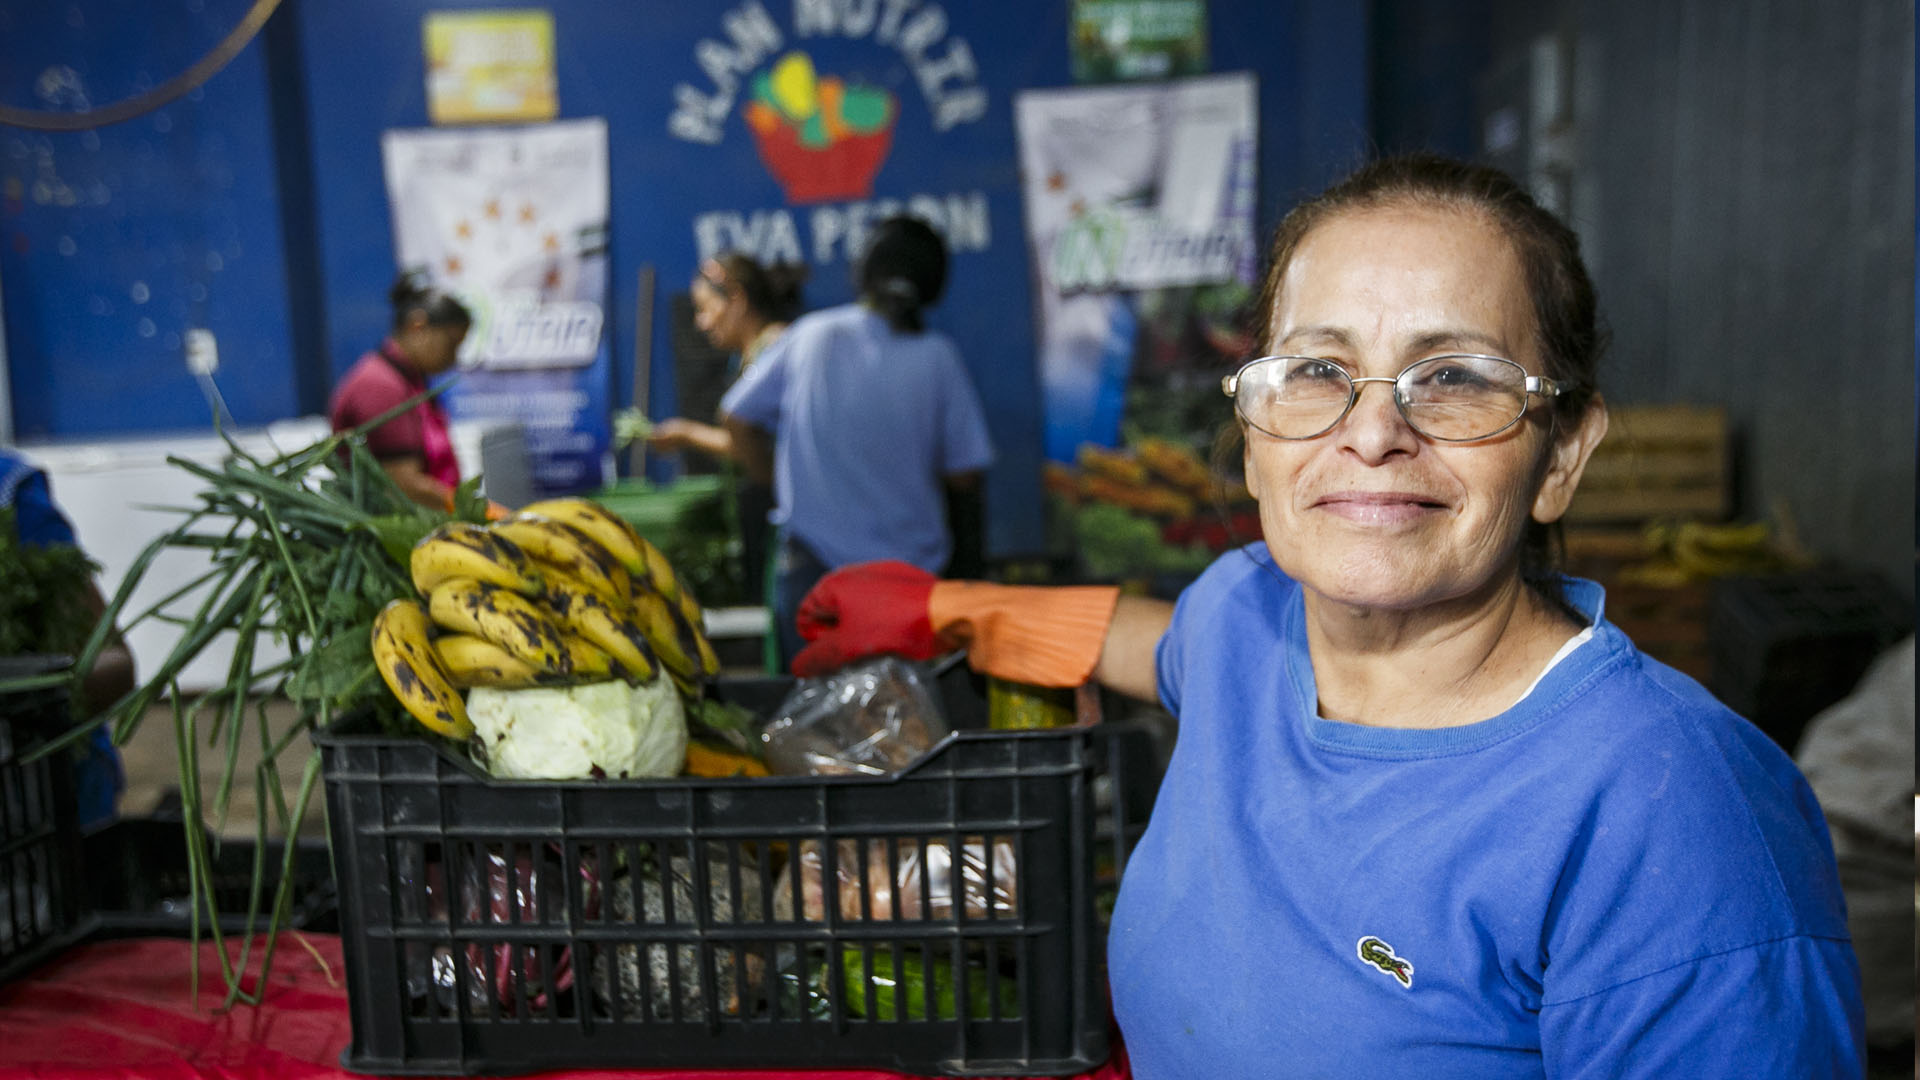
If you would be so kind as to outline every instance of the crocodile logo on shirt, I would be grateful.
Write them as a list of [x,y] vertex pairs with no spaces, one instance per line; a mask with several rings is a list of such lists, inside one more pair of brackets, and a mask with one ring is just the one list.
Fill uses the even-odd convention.
[[1413,967],[1410,962],[1397,956],[1391,946],[1376,937],[1366,935],[1357,942],[1357,953],[1360,959],[1394,978],[1405,988],[1411,988]]

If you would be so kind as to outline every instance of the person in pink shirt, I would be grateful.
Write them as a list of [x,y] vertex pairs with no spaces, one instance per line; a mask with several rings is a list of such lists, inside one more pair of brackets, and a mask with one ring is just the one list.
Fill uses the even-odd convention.
[[[454,368],[459,348],[473,322],[469,310],[449,293],[432,284],[423,272],[403,272],[389,291],[394,313],[392,332],[376,349],[363,355],[335,388],[329,407],[330,423],[335,432],[357,428],[429,389],[429,379]],[[366,433],[367,446],[406,496],[433,509],[450,509],[453,492],[461,480],[446,413],[437,399],[426,400]]]

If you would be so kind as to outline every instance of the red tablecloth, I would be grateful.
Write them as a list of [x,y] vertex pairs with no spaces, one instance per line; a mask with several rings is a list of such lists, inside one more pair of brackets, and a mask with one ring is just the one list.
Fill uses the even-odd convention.
[[[219,1011],[225,993],[213,945],[200,946],[201,977],[197,1005],[189,993],[189,944],[176,939],[140,939],[97,943],[76,948],[34,973],[0,989],[0,1077],[63,1080],[340,1080],[358,1076],[340,1069],[338,1059],[351,1037],[338,936],[303,934],[311,952],[290,934],[280,939],[263,1004]],[[654,1080],[900,1080],[900,1074],[866,1070],[570,1070],[538,1074],[545,1080],[603,1080],[615,1076]],[[1126,1058],[1116,1036],[1113,1059],[1081,1080],[1129,1080]]]

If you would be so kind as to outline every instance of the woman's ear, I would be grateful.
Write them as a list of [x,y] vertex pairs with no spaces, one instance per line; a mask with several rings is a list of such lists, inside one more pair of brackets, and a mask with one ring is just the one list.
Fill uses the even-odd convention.
[[1606,434],[1608,427],[1608,412],[1603,396],[1596,391],[1574,429],[1560,433],[1549,450],[1549,462],[1532,507],[1532,519],[1546,524],[1558,521],[1566,512],[1591,454]]

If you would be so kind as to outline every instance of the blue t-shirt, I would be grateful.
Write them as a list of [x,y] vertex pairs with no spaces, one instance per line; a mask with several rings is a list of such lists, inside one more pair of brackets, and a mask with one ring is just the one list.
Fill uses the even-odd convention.
[[[22,545],[43,547],[55,544],[76,545],[74,529],[53,501],[46,475],[9,450],[0,450],[0,508],[13,508],[18,540]],[[77,751],[75,761],[75,783],[80,825],[87,826],[110,820],[114,815],[118,795],[124,790],[125,782],[119,756],[112,744],[109,728],[103,725],[95,729],[85,746]]]
[[71,525],[53,502],[46,475],[11,451],[0,450],[0,508],[13,508],[19,543],[41,547],[57,544],[75,545],[75,535]]
[[774,432],[776,508],[771,517],[830,567],[877,559],[901,559],[937,574],[951,557],[943,477],[984,469],[993,461],[993,450],[976,393],[952,341],[941,333],[900,334],[867,307],[850,304],[806,315],[789,327],[724,395],[721,411]]
[[1603,592],[1591,582],[1569,581],[1569,601],[1595,621],[1593,636],[1555,665],[1520,703],[1483,723],[1428,730],[1371,727],[1320,719],[1299,589],[1257,544],[1222,557],[1182,597],[1157,653],[1160,698],[1181,719],[1177,744],[1146,833],[1127,866],[1108,941],[1113,1004],[1138,1077],[1171,1078],[1656,1078],[1860,1076],[1863,1066],[1862,1003],[1829,836],[1810,788],[1771,740],[1682,675],[1642,655],[1602,614]]

